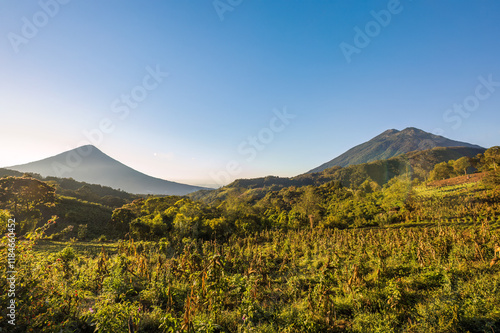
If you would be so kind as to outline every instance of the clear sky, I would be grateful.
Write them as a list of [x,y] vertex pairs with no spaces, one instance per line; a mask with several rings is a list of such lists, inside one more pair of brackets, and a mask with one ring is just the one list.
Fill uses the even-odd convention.
[[119,0],[51,0],[31,1],[3,0],[0,6],[0,157],[0,167],[42,159],[90,142],[109,155],[142,172],[165,179],[199,185],[212,185],[234,179],[271,175],[291,176],[303,173],[390,128],[403,129],[410,126],[486,147],[500,145],[500,3],[496,0],[307,1],[289,0],[159,0],[141,1]]

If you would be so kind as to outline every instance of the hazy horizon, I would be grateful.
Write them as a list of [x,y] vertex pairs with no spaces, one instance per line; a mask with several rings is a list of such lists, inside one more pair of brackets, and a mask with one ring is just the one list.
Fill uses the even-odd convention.
[[[77,177],[72,174],[67,174],[68,170],[71,173],[73,169],[81,166],[81,162],[85,159],[87,155],[95,149],[120,163],[120,161],[110,156],[93,145],[88,145],[84,146],[76,147],[73,149],[69,150],[71,157],[67,157],[63,163],[56,162],[57,166],[52,163],[50,174],[41,173],[43,177],[52,176],[61,177],[65,178],[70,177],[82,181],[89,181],[81,177]],[[228,180],[230,175],[230,170],[221,170],[218,174],[214,174],[211,179],[213,182],[205,183],[206,179],[201,179],[197,181],[195,178],[189,178],[185,180],[180,179],[175,181],[176,182],[188,185],[200,186],[208,188],[218,188],[227,185],[235,179]],[[48,156],[38,161],[31,161],[26,164],[30,164],[32,162],[37,163],[37,162],[52,158],[58,155],[66,154],[69,151],[65,151],[53,156]],[[4,167],[8,169],[13,168],[14,170],[23,171],[15,168],[21,165],[12,165]],[[379,134],[384,134],[391,131],[401,132],[397,129],[390,129]],[[253,178],[256,178],[271,176],[281,176],[276,174],[269,174]],[[319,172],[317,171],[306,170],[308,171],[301,172],[301,174],[311,172]],[[112,186],[111,187],[117,188],[120,186]],[[141,172],[143,171],[134,169],[136,171]],[[40,173],[39,171],[31,171],[33,172]],[[408,130],[415,127],[409,127]],[[299,174],[295,174],[294,176],[298,176]],[[94,183],[102,183],[98,181]],[[358,147],[357,146],[351,147],[352,148]]]

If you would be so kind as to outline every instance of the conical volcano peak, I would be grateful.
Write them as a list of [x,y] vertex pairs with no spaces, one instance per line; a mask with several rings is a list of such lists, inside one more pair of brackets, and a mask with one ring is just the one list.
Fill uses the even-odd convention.
[[52,176],[63,178],[72,178],[78,181],[82,181],[93,184],[98,184],[122,190],[136,194],[182,195],[184,195],[204,188],[169,181],[149,176],[125,165],[109,156],[93,145],[85,145],[45,159],[17,166],[7,167],[9,169],[16,170],[22,172],[30,172],[37,173],[45,177]]

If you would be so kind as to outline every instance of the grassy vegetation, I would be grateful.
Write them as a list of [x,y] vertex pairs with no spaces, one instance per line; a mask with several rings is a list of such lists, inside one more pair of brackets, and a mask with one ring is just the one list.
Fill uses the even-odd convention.
[[[74,243],[57,252],[50,244],[41,244],[36,252],[32,247],[35,237],[19,246],[17,305],[18,319],[15,332],[103,332],[127,332],[129,324],[138,332],[404,332],[489,332],[500,330],[500,265],[494,260],[494,247],[500,238],[500,232],[491,229],[488,223],[476,223],[471,226],[445,226],[343,230],[319,229],[292,231],[266,231],[245,237],[232,237],[225,243],[186,239],[182,246],[174,247],[167,242],[143,242],[125,241],[111,247],[102,247],[99,254],[90,254]],[[1,288],[5,288],[5,270],[3,270]]]
[[415,191],[417,195],[424,197],[437,197],[437,196],[441,197],[445,195],[458,195],[470,193],[474,191],[481,191],[486,189],[482,183],[466,183],[464,184],[460,184],[456,185],[439,187],[423,186],[415,187]]
[[118,244],[117,242],[89,242],[75,241],[71,242],[56,241],[52,241],[48,239],[40,239],[36,241],[32,249],[36,252],[44,254],[54,254],[60,252],[69,246],[74,250],[76,254],[80,255],[91,256],[95,256],[99,254],[103,251],[109,254],[117,254]]

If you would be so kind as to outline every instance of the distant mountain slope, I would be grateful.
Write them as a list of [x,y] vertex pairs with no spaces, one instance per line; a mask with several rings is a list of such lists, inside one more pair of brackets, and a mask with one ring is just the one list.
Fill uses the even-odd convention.
[[458,159],[464,156],[469,157],[474,157],[485,152],[485,148],[453,147],[436,147],[436,148],[420,151],[414,151],[396,156],[388,159],[344,167],[335,166],[316,173],[308,173],[290,178],[276,177],[271,176],[252,179],[238,179],[228,185],[214,191],[202,191],[190,194],[190,198],[212,202],[225,199],[227,195],[233,191],[255,190],[265,194],[270,191],[278,191],[286,187],[294,186],[299,187],[311,185],[318,186],[333,181],[339,181],[344,187],[358,188],[365,180],[370,179],[382,186],[394,177],[409,173],[413,179],[425,180],[436,164]]
[[376,182],[381,186],[385,184],[392,178],[408,173],[415,179],[425,180],[431,170],[439,163],[457,159],[464,156],[469,157],[473,157],[485,152],[485,148],[453,147],[436,147],[436,148],[420,151],[414,151],[396,156],[385,160],[379,160],[372,162],[355,165],[351,165],[344,168],[334,167],[325,170],[317,175],[327,176],[334,180],[338,180],[345,186],[352,187],[356,187],[362,184],[365,180],[369,178]]
[[[21,165],[6,167],[8,169],[24,172],[30,172],[37,173],[45,177],[50,176],[71,178],[93,184],[98,184],[126,191],[130,193],[139,194],[178,195],[183,195],[205,188],[177,183],[149,176],[133,169],[108,156],[97,148],[89,145],[81,147],[41,160]],[[86,156],[82,157],[82,152],[91,152]]]
[[[101,204],[109,207],[116,208],[120,207],[127,203],[139,198],[141,197],[127,192],[98,184],[92,184],[75,180],[70,178],[61,178],[49,176],[47,177],[43,177],[36,173],[27,173],[30,177],[47,183],[56,189],[56,194],[79,199],[89,202]],[[26,173],[7,169],[0,168],[0,178],[7,177],[25,177]]]
[[388,130],[368,141],[352,148],[346,152],[314,169],[307,172],[310,173],[319,172],[331,167],[336,166],[345,167],[351,165],[355,165],[379,160],[383,160],[413,151],[432,149],[436,147],[465,147],[483,149],[480,146],[452,140],[426,132],[416,128],[410,127],[400,131],[394,129]]

